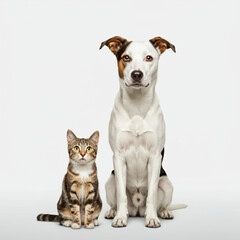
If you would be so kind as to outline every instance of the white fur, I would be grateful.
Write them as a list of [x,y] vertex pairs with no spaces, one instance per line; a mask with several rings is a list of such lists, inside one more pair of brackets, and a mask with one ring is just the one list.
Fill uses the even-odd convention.
[[88,225],[84,227],[88,229],[93,229],[94,227],[94,222],[93,222]]
[[78,174],[81,179],[85,179],[85,178],[89,177],[89,175],[93,172],[92,163],[88,163],[84,164],[75,163],[74,161],[71,161],[72,167],[72,171],[77,174]]
[[80,227],[82,226],[77,223],[72,223],[71,226],[73,229],[77,229],[82,228]]
[[99,223],[98,219],[95,219],[93,220],[94,226],[99,226]]
[[[110,217],[115,214],[112,225],[116,227],[126,226],[128,214],[134,216],[138,211],[141,216],[146,215],[146,226],[151,227],[159,227],[160,223],[158,218],[157,211],[164,210],[168,207],[171,202],[173,187],[167,177],[159,178],[162,157],[161,152],[165,143],[165,124],[162,112],[155,89],[157,77],[159,54],[150,42],[132,42],[127,48],[125,53],[131,57],[132,61],[127,63],[124,72],[124,78],[119,80],[120,86],[120,90],[116,98],[109,125],[109,140],[113,153],[113,160],[115,172],[115,177],[111,175],[106,184],[107,201],[113,210],[108,212],[105,216]],[[132,84],[131,73],[133,70],[140,70],[144,73],[141,83],[143,87],[127,87]],[[142,192],[141,196],[147,202],[144,206],[135,200],[137,191]],[[145,62],[146,55],[150,55],[154,58],[152,62]],[[126,189],[130,192],[127,197]],[[113,212],[117,207],[117,213]],[[132,198],[133,204],[130,204]]]
[[63,226],[70,227],[72,225],[72,221],[70,220],[64,220],[66,221],[62,221],[61,223]]
[[[127,48],[125,52],[125,54],[130,56],[132,60],[131,62],[128,62],[125,68],[124,73],[124,84],[130,85],[132,83],[131,72],[135,70],[141,70],[143,74],[143,77],[141,83],[145,86],[157,80],[157,72],[156,70],[158,66],[159,54],[153,47],[151,43],[149,42],[132,42]],[[149,62],[146,62],[145,59],[147,55],[151,55],[153,57],[153,61]]]

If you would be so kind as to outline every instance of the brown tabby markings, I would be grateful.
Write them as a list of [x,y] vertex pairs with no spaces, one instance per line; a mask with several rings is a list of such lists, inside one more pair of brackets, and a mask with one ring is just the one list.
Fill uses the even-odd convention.
[[[98,219],[102,206],[102,202],[99,194],[98,187],[97,168],[95,163],[95,159],[97,154],[97,148],[99,133],[97,132],[93,133],[89,139],[78,139],[69,129],[67,134],[68,140],[68,149],[70,160],[68,167],[68,170],[64,178],[62,186],[62,194],[58,202],[57,207],[59,215],[39,214],[37,219],[41,221],[58,221],[61,225],[70,226],[73,228],[80,228],[83,222],[86,228],[92,228],[98,224]],[[87,152],[87,147],[91,146],[91,151]],[[79,151],[73,150],[78,145]]]

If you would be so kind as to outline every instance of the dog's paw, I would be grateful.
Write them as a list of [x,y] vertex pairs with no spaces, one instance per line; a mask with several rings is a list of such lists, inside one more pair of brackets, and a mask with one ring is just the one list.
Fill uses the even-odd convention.
[[165,219],[173,219],[174,218],[173,214],[168,210],[167,209],[160,211],[158,215],[159,215],[160,218]]
[[81,224],[79,223],[74,222],[74,223],[71,224],[71,226],[73,229],[77,229],[81,228]]
[[105,217],[107,219],[113,219],[116,215],[116,210],[114,209],[110,209],[110,210],[106,212]]
[[123,215],[116,215],[113,220],[112,225],[114,227],[125,227],[127,224],[127,214]]
[[150,217],[146,216],[146,227],[153,228],[157,228],[161,226],[159,219],[156,217]]

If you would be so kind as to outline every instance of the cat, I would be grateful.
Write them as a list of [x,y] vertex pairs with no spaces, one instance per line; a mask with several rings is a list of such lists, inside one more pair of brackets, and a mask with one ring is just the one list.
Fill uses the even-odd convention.
[[98,186],[97,169],[95,161],[97,153],[99,137],[99,132],[97,131],[92,134],[88,139],[82,138],[77,138],[75,134],[69,129],[67,133],[68,150],[69,156],[69,162],[67,172],[63,180],[62,189],[62,193],[57,205],[58,215],[40,214],[37,216],[37,220],[40,221],[59,222],[62,226],[71,227],[77,229],[84,223],[85,228],[92,228],[99,225],[98,218],[102,208],[102,202],[99,193]]

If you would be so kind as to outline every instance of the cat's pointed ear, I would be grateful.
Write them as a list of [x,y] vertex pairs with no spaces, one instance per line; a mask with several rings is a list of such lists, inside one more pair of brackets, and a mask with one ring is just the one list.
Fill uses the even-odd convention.
[[113,37],[101,43],[100,48],[98,49],[100,49],[104,46],[106,45],[112,52],[116,55],[118,52],[127,41],[127,40],[119,36],[114,36],[116,37]]
[[149,40],[157,50],[159,53],[160,54],[161,54],[167,49],[171,48],[172,50],[172,51],[176,52],[175,46],[166,40],[160,37],[156,37],[154,38]]
[[75,134],[70,130],[68,130],[67,133],[67,140],[68,144],[70,144],[77,138]]
[[93,141],[95,144],[98,144],[99,140],[99,131],[95,131],[89,138],[89,140]]

